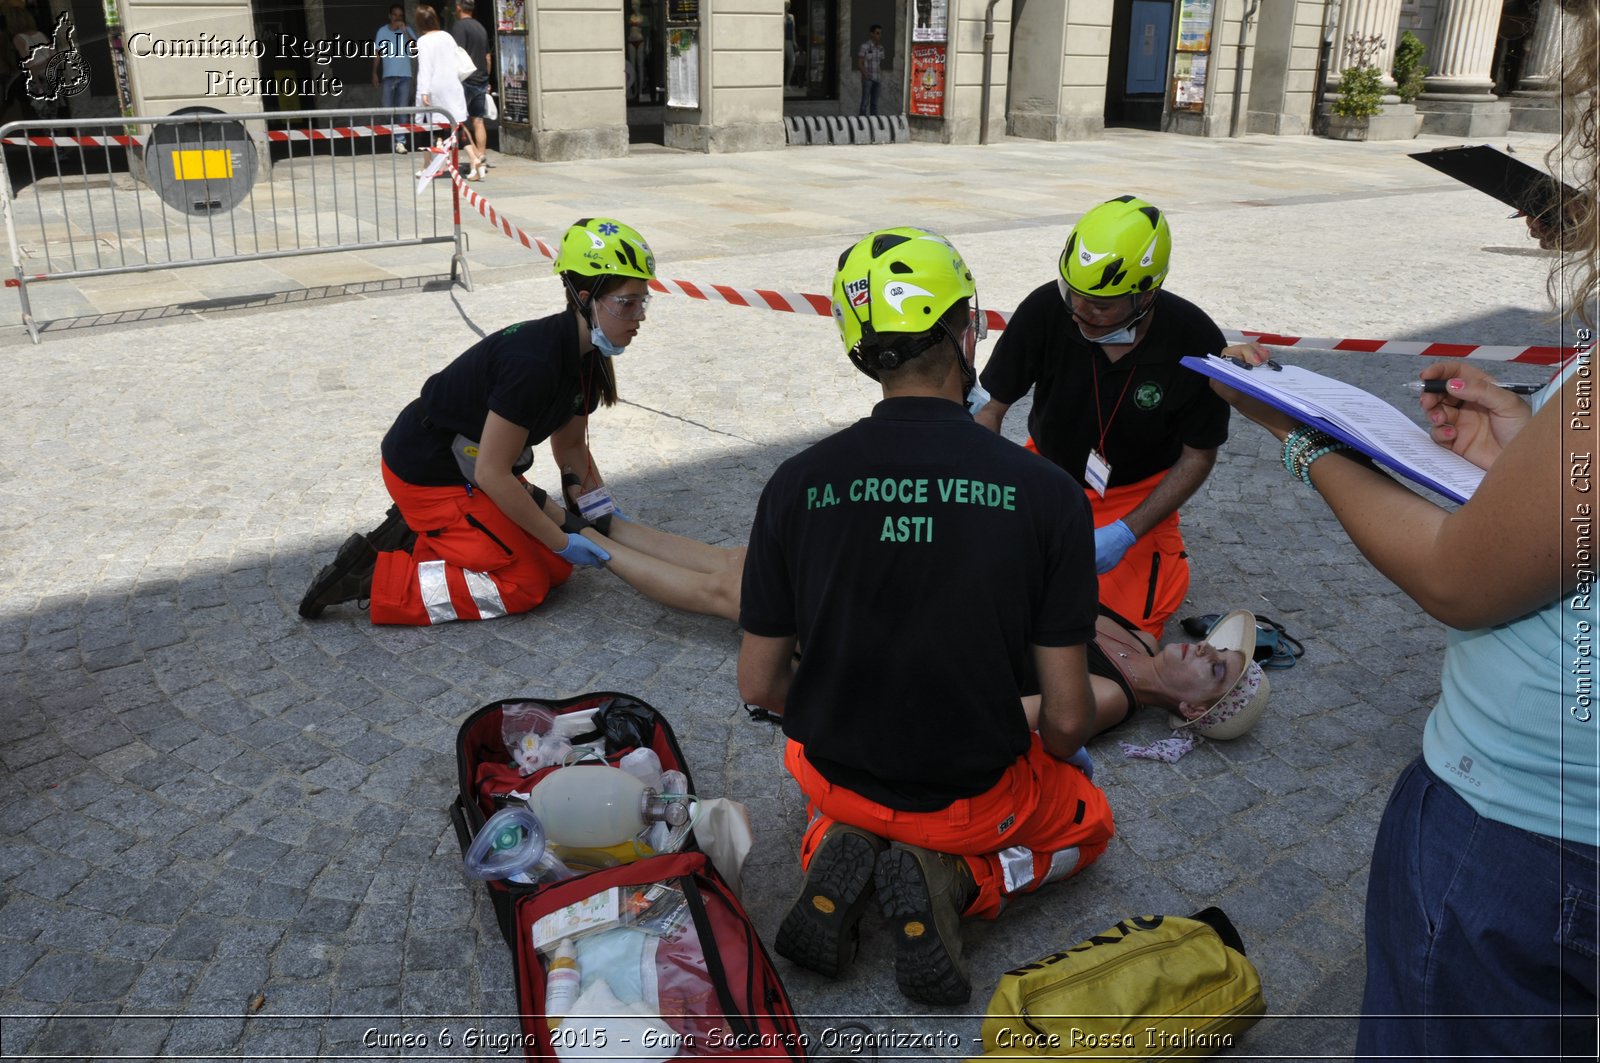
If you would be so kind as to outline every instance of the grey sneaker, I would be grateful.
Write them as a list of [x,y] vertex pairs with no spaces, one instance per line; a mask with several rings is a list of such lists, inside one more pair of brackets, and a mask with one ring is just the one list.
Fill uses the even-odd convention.
[[342,544],[333,562],[319,572],[299,605],[299,614],[306,619],[318,619],[327,606],[369,598],[377,554],[367,537],[358,533],[351,536]]
[[971,984],[961,960],[960,914],[977,894],[970,870],[962,857],[896,843],[876,859],[875,880],[879,905],[896,938],[896,980],[905,997],[923,1004],[944,1006],[965,1004],[970,998]]
[[873,895],[875,861],[889,846],[885,840],[853,826],[836,823],[828,829],[810,863],[802,889],[780,927],[776,940],[776,952],[799,965],[828,977],[837,977],[855,958],[859,939],[859,923]]

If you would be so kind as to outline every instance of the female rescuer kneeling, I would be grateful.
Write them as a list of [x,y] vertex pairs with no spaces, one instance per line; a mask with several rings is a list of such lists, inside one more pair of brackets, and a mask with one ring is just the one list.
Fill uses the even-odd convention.
[[[735,586],[744,551],[724,551],[623,520],[614,511],[586,440],[589,413],[618,399],[612,360],[631,343],[645,319],[656,260],[635,229],[607,218],[577,221],[565,234],[553,267],[566,288],[567,308],[545,318],[511,325],[477,343],[424,383],[420,396],[401,412],[382,442],[382,475],[395,505],[373,533],[352,535],[317,576],[298,608],[302,616],[313,620],[332,604],[369,599],[372,623],[423,625],[462,619],[485,619],[532,610],[579,565],[607,565],[624,580],[638,574],[646,593],[672,604],[716,613],[734,606],[699,598]],[[571,509],[585,511],[610,535],[604,547],[577,533],[589,525],[522,478],[533,463],[533,447],[548,439]],[[727,566],[732,578],[716,577]]]

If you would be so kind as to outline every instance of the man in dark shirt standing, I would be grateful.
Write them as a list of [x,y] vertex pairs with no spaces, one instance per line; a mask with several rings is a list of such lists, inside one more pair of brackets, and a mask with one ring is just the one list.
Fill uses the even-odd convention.
[[998,432],[1008,408],[1033,388],[1028,446],[1070,472],[1087,489],[1094,514],[1096,563],[1102,603],[1159,640],[1168,618],[1182,605],[1190,581],[1187,553],[1179,526],[1179,509],[1204,483],[1228,434],[1229,410],[1201,375],[1179,365],[1181,356],[1219,354],[1225,342],[1220,330],[1200,308],[1162,289],[1171,250],[1171,235],[1163,212],[1141,199],[1126,195],[1094,207],[1072,229],[1059,262],[1057,279],[1033,291],[1018,308],[982,373],[982,384],[994,397],[977,413],[978,422]]
[[450,28],[451,35],[459,46],[465,49],[478,71],[463,83],[471,134],[480,159],[487,160],[486,107],[492,69],[492,56],[488,48],[488,33],[484,26],[474,18],[475,0],[457,0],[456,17]]
[[[801,846],[805,885],[777,934],[778,953],[819,973],[835,976],[855,957],[860,918],[875,894],[897,937],[897,983],[910,999],[936,1005],[965,1003],[971,988],[961,960],[960,915],[995,917],[1009,896],[1076,873],[1103,853],[1114,827],[1106,797],[1089,781],[1083,745],[1094,715],[1084,645],[1094,636],[1096,589],[1088,508],[1081,489],[1065,472],[976,425],[963,406],[976,377],[972,361],[981,324],[972,277],[957,251],[942,237],[914,228],[871,233],[845,253],[833,284],[833,311],[853,363],[882,385],[883,399],[866,418],[783,463],[762,492],[744,568],[738,677],[744,699],[783,713],[787,764],[814,814]],[[1044,705],[1037,734],[1028,730],[1019,689],[1031,661],[1039,676]]]

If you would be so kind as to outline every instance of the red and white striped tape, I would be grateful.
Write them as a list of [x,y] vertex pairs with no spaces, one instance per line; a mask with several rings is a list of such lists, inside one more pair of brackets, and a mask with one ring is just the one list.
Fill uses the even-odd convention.
[[[1544,345],[1510,346],[1411,341],[1302,337],[1250,330],[1222,330],[1229,343],[1254,340],[1271,346],[1312,350],[1411,355],[1432,358],[1472,359],[1539,365],[1555,365],[1567,359],[1576,349]],[[651,289],[701,300],[785,312],[831,316],[831,298],[820,294],[691,282],[686,280],[658,278],[650,282]],[[508,237],[552,260],[557,256],[553,245],[520,229],[471,188],[458,170],[452,167],[452,177],[469,205]],[[1012,316],[1008,311],[984,310],[989,331],[1003,331]]]
[[[272,142],[324,141],[392,135],[396,133],[418,133],[450,127],[448,122],[405,124],[341,127],[304,130],[268,130],[264,138]],[[52,147],[141,147],[150,138],[121,135],[103,136],[21,136],[0,138],[0,144],[11,146]],[[225,116],[218,116],[218,120],[226,120]]]

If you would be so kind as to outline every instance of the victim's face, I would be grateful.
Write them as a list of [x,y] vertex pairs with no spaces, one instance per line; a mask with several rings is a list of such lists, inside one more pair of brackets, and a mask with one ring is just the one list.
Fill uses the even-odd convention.
[[1161,674],[1176,699],[1190,705],[1209,706],[1230,689],[1246,665],[1243,652],[1238,650],[1220,651],[1207,643],[1176,643],[1164,647],[1160,654]]

